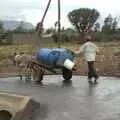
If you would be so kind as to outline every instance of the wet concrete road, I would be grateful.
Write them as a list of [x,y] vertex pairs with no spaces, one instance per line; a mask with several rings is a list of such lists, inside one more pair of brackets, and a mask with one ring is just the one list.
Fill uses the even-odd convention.
[[28,95],[34,98],[35,100],[40,102],[41,106],[41,111],[40,111],[38,120],[120,120],[120,78],[105,77],[101,77],[99,80],[99,84],[95,85],[92,86],[88,84],[86,77],[82,76],[74,76],[71,84],[67,84],[67,85],[62,82],[62,80],[61,76],[45,76],[43,82],[44,86],[26,83],[24,81],[20,81],[15,78],[0,78],[0,91],[6,91],[13,92],[25,95]]

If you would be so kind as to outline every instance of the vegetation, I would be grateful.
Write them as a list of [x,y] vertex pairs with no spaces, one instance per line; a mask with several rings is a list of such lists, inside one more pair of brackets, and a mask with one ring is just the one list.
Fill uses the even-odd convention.
[[[47,44],[35,45],[29,45],[25,44],[27,45],[10,45],[0,46],[0,60],[8,59],[12,57],[13,53],[16,52],[18,53],[23,52],[31,54],[37,51],[39,48],[44,47],[50,48],[54,48],[59,47],[55,44],[50,44],[52,45]],[[120,51],[120,42],[108,42],[110,43],[106,42],[107,43],[103,42],[99,43],[100,42],[96,43],[101,47],[103,47],[105,49],[109,48],[109,52],[114,53],[119,53]],[[68,48],[74,51],[79,49],[80,45],[78,44],[65,43],[64,45],[63,43],[61,47],[64,48]]]
[[4,43],[3,42],[1,39],[4,39],[4,30],[2,22],[0,21],[0,44]]
[[73,26],[77,29],[77,31],[83,35],[85,33],[90,31],[90,30],[93,26],[97,20],[100,14],[99,13],[96,9],[82,8],[74,10],[68,14],[68,17]]
[[[61,38],[62,42],[70,42],[75,43],[79,41],[79,44],[83,39],[83,35],[87,33],[91,34],[93,36],[94,40],[99,41],[103,41],[107,42],[106,41],[120,40],[120,29],[118,25],[119,25],[119,17],[113,17],[112,15],[108,15],[104,20],[104,22],[103,26],[98,22],[99,16],[100,18],[100,13],[96,9],[84,8],[80,8],[78,9],[72,10],[72,11],[68,13],[68,18],[70,22],[73,26],[75,28],[69,28],[65,29],[64,26],[61,30]],[[12,44],[12,37],[11,37],[13,33],[33,33],[36,31],[32,29],[28,30],[23,27],[23,23],[21,22],[20,26],[14,30],[12,31],[5,31],[3,27],[2,22],[0,22],[0,45],[11,44]],[[46,30],[44,30],[46,34],[51,34],[52,32],[53,36],[52,37],[55,42],[57,43],[58,41],[58,22],[55,22],[54,27],[55,28],[49,28]]]

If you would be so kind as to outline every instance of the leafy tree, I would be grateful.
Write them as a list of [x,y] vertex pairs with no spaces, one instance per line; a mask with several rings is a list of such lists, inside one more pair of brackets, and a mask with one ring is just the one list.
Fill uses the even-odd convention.
[[56,33],[58,25],[58,21],[57,20],[54,24],[54,30]]
[[49,34],[54,32],[54,28],[49,28],[46,30],[46,34]]
[[118,24],[119,19],[116,17],[113,18],[112,15],[108,15],[105,19],[104,22],[104,26],[103,24],[102,31],[105,33],[109,33],[107,34],[112,33],[116,32]]
[[104,24],[102,28],[102,31],[105,33],[111,33],[112,31],[112,22],[113,20],[112,15],[109,14],[104,20]]
[[23,27],[23,22],[21,22],[19,26],[13,31],[15,32],[19,32],[20,33],[25,32],[25,29]]
[[4,34],[4,30],[2,21],[0,21],[0,36]]
[[95,23],[94,30],[96,32],[98,32],[100,29],[100,25],[97,21],[97,23]]
[[3,39],[5,39],[5,31],[4,30],[2,21],[0,21],[0,44],[3,44]]
[[18,32],[24,32],[24,29],[20,26],[18,27],[13,31]]
[[36,31],[38,34],[38,36],[42,36],[40,35],[44,32],[43,23],[39,22],[38,22],[36,26]]
[[81,32],[81,36],[82,35],[87,32],[89,32],[89,31],[93,26],[95,22],[96,22],[100,15],[98,11],[95,9],[85,8],[82,8],[74,10],[71,12],[69,12],[68,16],[69,20],[72,24],[74,27],[75,25],[75,27],[80,34]]
[[112,27],[113,32],[116,32],[118,26],[119,18],[115,17],[113,20]]

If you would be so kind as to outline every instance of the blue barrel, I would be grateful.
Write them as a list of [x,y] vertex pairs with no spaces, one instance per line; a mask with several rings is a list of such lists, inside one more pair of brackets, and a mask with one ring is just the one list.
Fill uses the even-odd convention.
[[58,59],[60,60],[58,61],[68,59],[73,60],[73,56],[69,50],[68,49],[60,48],[50,49],[46,48],[43,48],[39,49],[39,50],[37,54],[37,58],[38,62],[39,60],[43,62],[49,64],[47,65],[51,65],[55,67]]
[[74,58],[72,53],[73,52],[69,50],[64,48],[54,48],[56,49],[52,49],[52,53],[53,52],[59,55],[57,56],[62,59],[68,59],[73,60]]
[[48,62],[48,56],[52,50],[50,50],[52,49],[42,48],[38,50],[36,56],[38,61],[47,62]]

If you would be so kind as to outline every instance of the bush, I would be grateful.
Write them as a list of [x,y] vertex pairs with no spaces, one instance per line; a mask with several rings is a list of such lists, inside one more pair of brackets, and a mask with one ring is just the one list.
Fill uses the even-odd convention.
[[[68,36],[64,33],[62,33],[61,36],[61,41],[64,42],[69,42],[70,40]],[[52,35],[53,41],[57,43],[59,39],[58,37],[58,33],[55,33]]]

